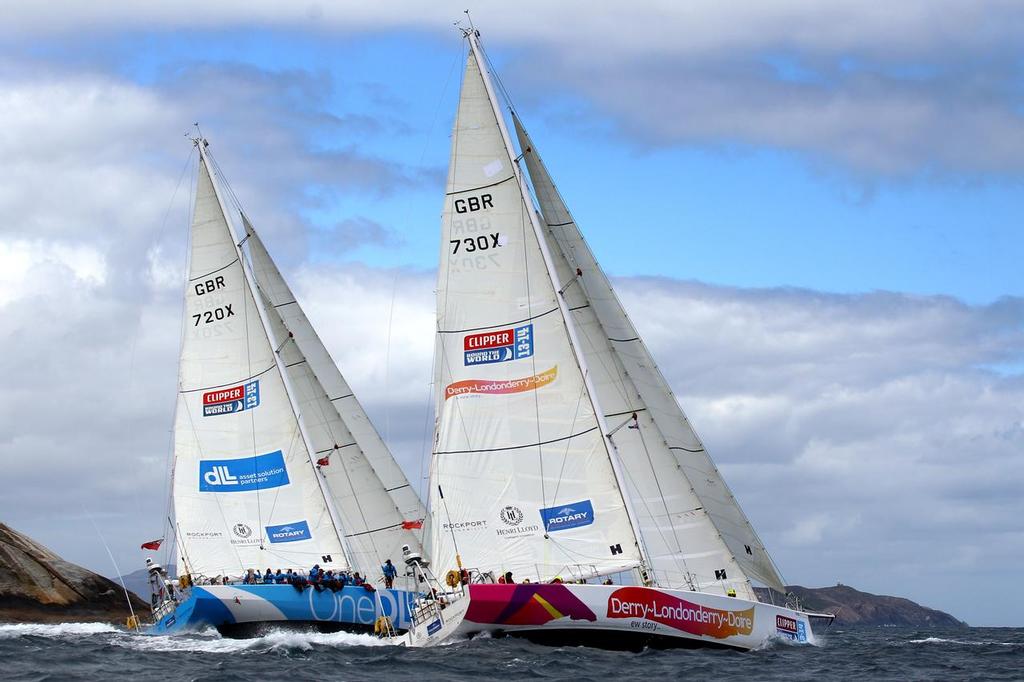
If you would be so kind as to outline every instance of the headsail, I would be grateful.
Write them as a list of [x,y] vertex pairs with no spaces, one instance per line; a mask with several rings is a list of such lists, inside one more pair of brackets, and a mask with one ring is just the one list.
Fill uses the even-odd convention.
[[209,576],[240,573],[249,568],[304,568],[316,563],[335,569],[349,568],[341,535],[304,439],[304,434],[250,280],[208,167],[205,153],[201,149],[197,192],[191,231],[191,250],[179,375],[179,396],[176,410],[173,485],[179,548],[179,571]]
[[702,591],[735,589],[743,596],[756,600],[746,578],[751,577],[782,591],[782,581],[764,547],[702,445],[642,340],[636,331],[566,207],[536,149],[517,117],[513,117],[518,137],[547,229],[552,253],[557,255],[565,281],[581,273],[565,291],[584,339],[583,347],[602,408],[610,421],[628,422],[629,428],[621,429],[614,435],[655,575],[660,584],[673,587],[694,587]]
[[436,428],[430,487],[434,567],[442,571],[455,567],[460,552],[463,566],[545,580],[558,576],[592,576],[639,566],[642,557],[612,465],[600,421],[594,409],[531,218],[532,204],[526,202],[505,132],[486,86],[475,47],[468,56],[453,134],[451,158],[444,211],[438,288],[435,374]]
[[314,447],[320,473],[325,476],[348,541],[351,562],[360,572],[376,571],[385,559],[400,560],[402,544],[419,550],[419,539],[413,529],[425,516],[424,508],[388,449],[379,436],[285,281],[252,225],[243,214],[242,220],[247,236],[246,242],[259,288],[267,303],[267,309],[280,331],[275,337],[288,340],[281,351]]

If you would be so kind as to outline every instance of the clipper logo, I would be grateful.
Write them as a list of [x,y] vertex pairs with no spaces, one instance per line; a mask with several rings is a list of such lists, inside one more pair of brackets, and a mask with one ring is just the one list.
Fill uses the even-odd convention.
[[483,333],[471,334],[464,337],[464,365],[468,366],[522,359],[533,355],[533,329],[532,324],[496,331]]
[[499,395],[536,390],[554,381],[557,377],[557,366],[538,374],[523,378],[507,380],[490,380],[472,379],[455,382],[447,386],[445,390],[445,399],[460,395],[475,394]]
[[260,404],[259,380],[254,380],[245,384],[203,393],[203,416],[205,417],[238,412],[256,407]]
[[241,492],[285,486],[290,483],[282,452],[278,450],[267,454],[237,459],[217,460],[199,460],[199,492]]
[[806,626],[804,622],[782,615],[776,615],[776,627],[778,634],[791,640],[802,642],[807,642],[806,631]]
[[311,534],[307,522],[304,520],[288,524],[265,527],[270,543],[282,543],[299,541],[311,539]]
[[546,532],[554,532],[589,525],[594,522],[594,513],[592,504],[590,500],[585,500],[580,502],[562,506],[541,509],[540,513]]

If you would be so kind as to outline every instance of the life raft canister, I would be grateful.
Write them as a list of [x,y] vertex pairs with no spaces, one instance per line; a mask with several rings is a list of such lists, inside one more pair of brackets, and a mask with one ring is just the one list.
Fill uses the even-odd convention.
[[378,617],[374,623],[374,633],[381,636],[387,635],[388,636],[392,635],[394,631],[391,620],[388,616],[382,616]]
[[450,587],[455,587],[459,585],[460,581],[460,576],[458,572],[454,569],[447,572],[445,578],[445,583]]

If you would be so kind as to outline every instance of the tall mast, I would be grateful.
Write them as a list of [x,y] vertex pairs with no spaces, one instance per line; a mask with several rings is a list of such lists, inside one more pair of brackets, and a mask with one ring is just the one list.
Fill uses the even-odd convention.
[[544,262],[547,273],[554,290],[576,363],[580,368],[587,394],[603,437],[605,447],[641,559],[640,576],[645,586],[653,583],[648,570],[650,566],[643,540],[631,502],[625,491],[625,485],[617,450],[602,411],[597,403],[596,394],[585,360],[578,349],[579,342],[569,309],[563,296],[559,293],[561,286],[555,279],[555,267],[541,226],[533,207],[533,202],[523,174],[495,94],[486,60],[475,29],[464,30],[477,61],[484,85],[504,143],[509,156],[513,160],[512,168],[517,180]]
[[[271,345],[276,366],[281,377],[289,403],[296,418],[301,437],[322,496],[329,513],[346,562],[351,564],[349,547],[343,533],[339,515],[336,509],[324,478],[318,469],[313,459],[315,452],[297,401],[288,373],[279,352],[281,347],[274,335],[261,294],[257,286],[251,269],[248,265],[240,245],[231,226],[232,222],[219,187],[219,179],[215,179],[211,171],[210,176],[214,191],[232,237],[232,241],[248,287],[253,298],[265,333]],[[210,170],[206,138],[198,138],[196,143],[203,161]]]

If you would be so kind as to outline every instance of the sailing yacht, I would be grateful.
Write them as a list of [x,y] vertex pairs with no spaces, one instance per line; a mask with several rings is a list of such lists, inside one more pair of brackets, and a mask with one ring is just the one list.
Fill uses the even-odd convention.
[[435,352],[435,429],[430,472],[430,556],[439,575],[448,570],[444,607],[418,615],[404,640],[411,645],[428,645],[458,634],[507,633],[545,642],[614,647],[713,645],[750,649],[773,637],[815,643],[810,613],[758,600],[753,581],[786,592],[776,566],[697,436],[582,235],[517,114],[510,112],[520,147],[514,149],[477,30],[464,30],[469,49],[454,126],[442,226]]
[[[328,629],[378,629],[391,635],[408,627],[414,591],[353,585],[307,586],[277,583],[246,584],[242,579],[252,570],[279,569],[307,576],[314,565],[335,575],[359,572],[373,584],[385,560],[421,553],[415,530],[422,526],[426,511],[322,343],[246,215],[228,208],[235,195],[227,190],[205,139],[196,138],[198,177],[191,229],[175,423],[172,491],[178,590],[158,591],[150,634],[162,634],[213,626],[226,634],[246,634],[265,625],[299,624]],[[236,238],[236,215],[245,236]]]

